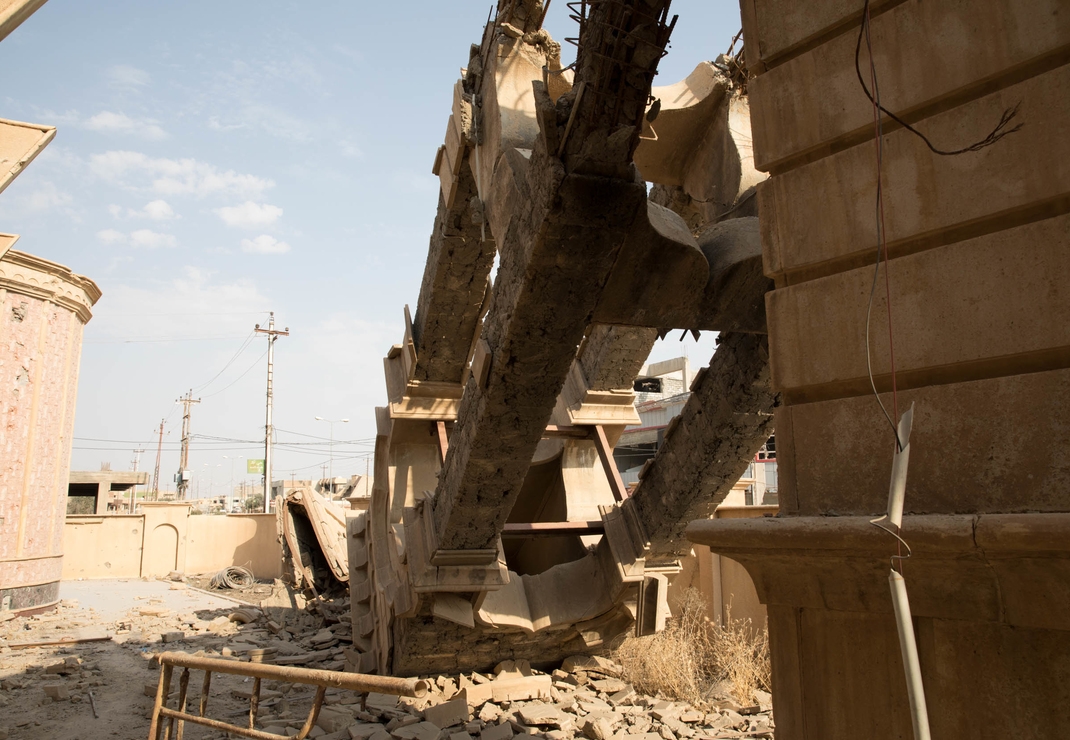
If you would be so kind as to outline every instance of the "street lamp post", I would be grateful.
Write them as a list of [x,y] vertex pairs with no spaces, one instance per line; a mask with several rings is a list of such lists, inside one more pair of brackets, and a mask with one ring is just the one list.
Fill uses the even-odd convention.
[[348,418],[344,418],[339,420],[330,420],[316,415],[315,420],[327,422],[330,426],[329,460],[329,483],[332,496],[334,492],[333,487],[333,423],[348,423]]
[[[231,464],[231,471],[228,490],[226,497],[229,509],[230,500],[234,493],[234,466],[236,461],[244,459],[244,456],[240,456],[232,457],[224,455],[222,459],[229,459]],[[244,510],[244,497],[242,497],[242,506]]]

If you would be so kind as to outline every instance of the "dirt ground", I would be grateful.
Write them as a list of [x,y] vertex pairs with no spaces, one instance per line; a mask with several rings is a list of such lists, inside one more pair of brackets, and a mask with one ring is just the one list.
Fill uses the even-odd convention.
[[[347,599],[311,602],[306,609],[267,606],[259,608],[178,582],[117,580],[63,583],[60,606],[49,613],[0,621],[0,740],[99,740],[147,738],[160,671],[153,656],[168,650],[229,660],[258,660],[332,671],[344,670],[352,640]],[[772,738],[774,732],[768,697],[746,708],[729,701],[688,702],[641,694],[623,679],[623,667],[604,657],[572,656],[552,675],[535,670],[525,661],[504,661],[488,675],[429,676],[430,694],[398,703],[397,697],[371,693],[364,703],[359,693],[328,688],[320,718],[310,737],[320,740],[531,740],[713,740],[719,738]],[[312,686],[266,681],[262,685],[257,730],[293,736],[309,714],[315,690]],[[207,717],[247,726],[252,679],[213,672]],[[184,737],[190,740],[213,740],[229,737],[214,729],[186,724]],[[202,672],[192,672],[187,704],[192,710],[200,700]],[[179,669],[172,684],[171,707],[176,706]]]
[[[167,649],[221,656],[230,642],[240,638],[243,626],[227,619],[241,604],[181,587],[174,590],[167,583],[130,581],[126,582],[94,582],[96,597],[87,599],[91,607],[70,598],[49,614],[0,622],[0,740],[91,740],[147,738],[159,669],[152,664],[151,655]],[[209,715],[232,721],[248,712],[248,701],[234,698],[232,692],[249,691],[252,679],[214,674]],[[304,717],[311,703],[312,690],[290,689],[282,702]],[[102,637],[106,639],[67,645],[20,648],[19,643]],[[191,740],[225,737],[214,730],[187,725],[185,736]],[[265,714],[280,708],[278,699],[262,702]],[[289,688],[265,682],[265,690]],[[48,696],[46,688],[60,695],[59,701]],[[199,696],[199,685],[190,689],[191,697]]]

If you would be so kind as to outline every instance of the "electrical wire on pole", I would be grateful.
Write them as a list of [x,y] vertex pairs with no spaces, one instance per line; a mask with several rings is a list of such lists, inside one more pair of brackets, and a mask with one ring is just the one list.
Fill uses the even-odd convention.
[[192,399],[192,388],[187,395],[177,400],[184,405],[180,460],[180,467],[175,479],[177,486],[176,500],[185,500],[188,491],[191,474],[188,467],[188,461],[190,438],[190,425],[191,405],[200,403],[201,399]]
[[152,490],[153,500],[157,500],[159,496],[159,485],[160,467],[165,419],[162,418],[159,429],[159,437],[158,448],[153,479]]
[[263,513],[270,513],[270,505],[272,470],[272,436],[273,432],[272,423],[273,391],[273,354],[274,344],[279,336],[289,336],[288,326],[282,331],[274,329],[274,311],[269,313],[269,324],[267,329],[261,329],[259,324],[255,324],[254,333],[267,335],[268,345],[265,441],[265,451],[263,481]]

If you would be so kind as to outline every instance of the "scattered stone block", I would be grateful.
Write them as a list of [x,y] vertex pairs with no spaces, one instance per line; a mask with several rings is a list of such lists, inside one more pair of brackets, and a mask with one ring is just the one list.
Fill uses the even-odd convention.
[[534,702],[520,708],[517,714],[521,722],[527,725],[542,726],[547,726],[558,725],[561,720],[561,713],[556,707],[539,702]]
[[341,730],[345,730],[353,723],[354,719],[353,714],[337,705],[323,706],[317,719],[316,726],[320,727],[324,733],[334,733]]
[[613,735],[612,727],[609,721],[604,718],[599,718],[592,720],[588,719],[583,726],[583,734],[591,740],[609,740]]
[[512,740],[514,734],[511,724],[508,722],[497,725],[490,725],[483,730],[480,735],[480,740]]
[[416,724],[396,729],[389,734],[397,740],[438,740],[441,733],[441,728],[430,722],[424,721]]
[[162,633],[161,638],[164,643],[181,641],[185,639],[185,634],[181,631],[170,631]]
[[370,692],[367,696],[365,704],[368,708],[380,711],[386,709],[395,709],[398,704],[398,697],[394,695],[380,693],[374,692]]
[[384,726],[379,723],[357,723],[350,725],[347,729],[348,736],[352,740],[368,740],[378,732],[385,732]]
[[694,724],[702,721],[706,717],[703,713],[694,709],[687,709],[679,715],[678,719],[681,722],[689,724]]
[[589,685],[600,692],[611,694],[621,691],[627,688],[627,684],[620,680],[615,678],[595,680],[589,682]]
[[562,670],[571,673],[576,673],[582,671],[593,671],[614,677],[620,677],[623,672],[622,667],[610,660],[600,656],[592,656],[577,655],[566,658],[562,665]]
[[457,732],[449,734],[449,740],[473,740],[472,736],[466,731],[461,732]]
[[424,719],[441,729],[466,723],[471,719],[466,696],[462,696],[424,710]]
[[486,723],[490,723],[498,719],[502,713],[500,708],[495,704],[491,702],[486,702],[480,710],[478,715],[479,719]]
[[59,684],[42,686],[45,696],[54,701],[65,701],[70,699],[70,694],[66,686]]
[[611,695],[608,699],[609,703],[614,706],[619,706],[627,702],[630,702],[637,694],[631,686],[625,686],[624,688]]

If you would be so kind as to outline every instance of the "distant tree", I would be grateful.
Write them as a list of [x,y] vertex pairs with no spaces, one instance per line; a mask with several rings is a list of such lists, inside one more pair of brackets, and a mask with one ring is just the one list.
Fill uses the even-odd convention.
[[246,498],[244,505],[245,512],[259,512],[263,510],[263,495],[253,495]]

